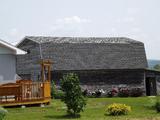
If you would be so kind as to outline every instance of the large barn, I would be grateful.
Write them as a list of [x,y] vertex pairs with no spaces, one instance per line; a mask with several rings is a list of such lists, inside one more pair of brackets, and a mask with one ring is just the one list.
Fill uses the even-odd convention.
[[41,72],[38,63],[39,59],[50,59],[53,61],[52,72],[52,81],[53,79],[58,86],[60,79],[65,73],[72,72],[77,73],[80,79],[80,82],[83,89],[94,90],[99,89],[109,90],[116,87],[142,88],[147,95],[155,95],[158,90],[156,86],[158,86],[157,82],[160,78],[159,72],[150,71],[146,70],[148,65],[147,66],[147,62],[146,55],[144,45],[143,43],[129,38],[123,37],[62,37],[53,37],[31,36],[26,36],[17,46],[17,47],[28,52],[28,54],[21,56],[21,55],[17,57],[17,71],[20,76],[25,79],[29,79],[38,80]]

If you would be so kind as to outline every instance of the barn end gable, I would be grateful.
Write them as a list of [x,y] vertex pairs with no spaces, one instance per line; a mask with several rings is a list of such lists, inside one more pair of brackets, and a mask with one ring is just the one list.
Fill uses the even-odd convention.
[[17,46],[18,48],[22,48],[21,49],[26,51],[28,53],[24,55],[18,55],[16,61],[17,61],[16,63],[16,67],[18,74],[23,74],[24,76],[28,76],[25,78],[30,78],[31,75],[36,73],[39,72],[40,68],[38,63],[40,59],[39,46],[39,44],[33,41],[26,38],[24,38]]

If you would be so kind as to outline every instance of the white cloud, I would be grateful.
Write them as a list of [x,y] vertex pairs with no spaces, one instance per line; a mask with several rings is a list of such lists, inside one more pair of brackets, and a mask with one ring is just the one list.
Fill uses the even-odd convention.
[[135,27],[131,29],[131,32],[137,33],[141,32],[141,29],[139,27]]
[[90,23],[91,21],[89,19],[81,18],[78,16],[70,16],[72,17],[67,17],[59,19],[56,20],[56,23],[67,24],[73,24],[78,23],[76,24],[85,23]]
[[111,33],[116,34],[117,33],[117,29],[113,27],[109,30],[111,30]]
[[19,34],[17,28],[13,28],[11,29],[9,34],[12,36],[17,36]]
[[119,18],[115,21],[118,23],[134,23],[135,22],[135,18],[133,17],[122,17],[124,18]]
[[9,31],[7,37],[8,35],[8,39],[11,38],[13,39],[9,41],[11,41],[12,44],[13,42],[14,46],[17,42],[18,41],[24,37],[25,35],[21,32],[20,31],[18,28],[11,28]]
[[85,29],[83,28],[85,28],[87,24],[91,23],[91,20],[90,19],[82,18],[78,16],[73,16],[69,17],[62,18],[55,20],[54,24],[50,27],[52,33],[53,31],[54,35],[58,35],[59,37],[59,35],[70,36],[77,36],[75,35],[80,36],[83,32],[84,34]]
[[139,12],[139,8],[135,8],[131,7],[127,9],[127,13],[130,14],[137,14]]
[[127,17],[122,20],[125,22],[134,22],[136,20],[132,17]]

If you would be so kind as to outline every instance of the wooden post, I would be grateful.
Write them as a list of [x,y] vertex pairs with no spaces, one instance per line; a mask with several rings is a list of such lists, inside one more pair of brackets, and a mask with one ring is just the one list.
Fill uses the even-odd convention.
[[42,60],[41,69],[41,77],[43,83],[44,81],[44,67],[43,62]]
[[[41,64],[41,69],[42,73],[41,74],[42,82],[48,81],[51,82],[51,66],[52,62],[49,60],[43,60],[39,63]],[[48,73],[47,76],[46,78],[45,76],[45,72],[46,68]],[[47,78],[49,79],[46,79]]]
[[48,69],[48,81],[51,82],[51,66],[49,64]]

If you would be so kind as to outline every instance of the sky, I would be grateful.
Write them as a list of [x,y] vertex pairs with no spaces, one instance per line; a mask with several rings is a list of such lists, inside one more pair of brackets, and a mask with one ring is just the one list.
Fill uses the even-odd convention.
[[160,0],[0,0],[0,39],[4,40],[10,43],[15,44],[22,40],[26,36],[43,36],[66,37],[71,36],[82,37],[128,37],[140,41],[144,42],[148,59],[160,59],[160,36]]

